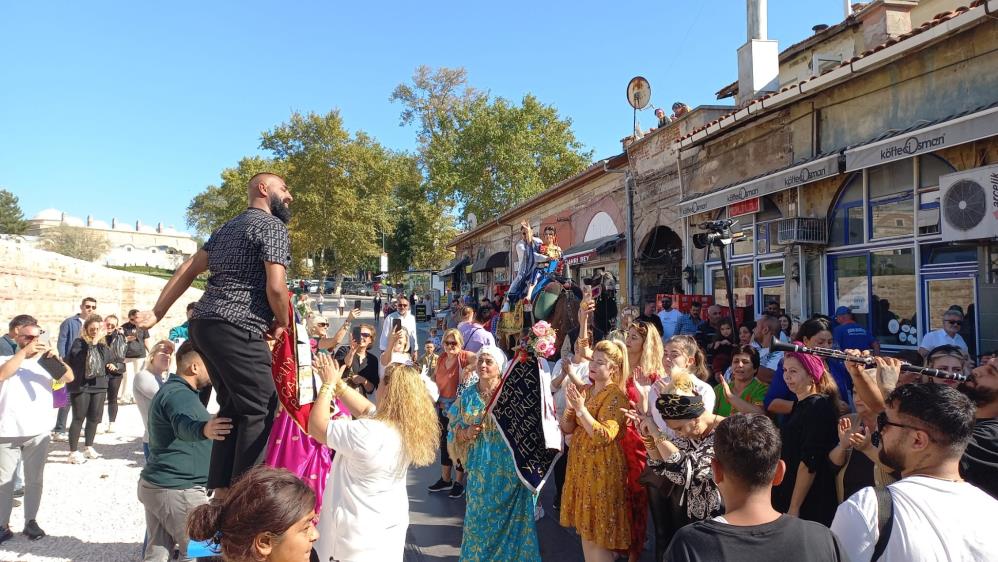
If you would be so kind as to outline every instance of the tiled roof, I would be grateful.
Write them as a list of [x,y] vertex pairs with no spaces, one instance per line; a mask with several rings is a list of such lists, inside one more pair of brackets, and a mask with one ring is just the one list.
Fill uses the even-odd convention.
[[[766,100],[792,89],[797,88],[826,74],[833,72],[842,67],[848,66],[864,58],[931,29],[972,9],[985,4],[987,0],[974,0],[971,4],[938,14],[932,19],[906,33],[890,39],[856,56],[844,61],[839,65],[809,79],[785,86],[778,92],[771,93],[752,101],[757,102]],[[676,142],[681,142],[712,127],[717,126],[720,122],[733,117],[745,108],[737,108],[731,112],[694,130],[679,138]],[[731,85],[721,90],[718,94],[731,87]],[[737,81],[734,85],[737,91]]]

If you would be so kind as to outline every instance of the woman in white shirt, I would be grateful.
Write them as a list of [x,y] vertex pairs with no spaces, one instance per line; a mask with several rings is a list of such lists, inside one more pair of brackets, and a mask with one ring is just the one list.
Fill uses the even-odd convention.
[[[344,367],[325,355],[317,355],[314,364],[323,382],[312,408],[309,420],[309,434],[336,451],[324,494],[320,519],[320,538],[315,547],[320,560],[336,560],[340,562],[381,562],[402,561],[409,518],[409,505],[406,486],[409,465],[426,466],[434,463],[439,445],[439,427],[433,403],[416,367],[399,364],[389,365],[376,392],[378,407],[341,381]],[[346,417],[330,420],[330,405],[333,398],[339,398],[357,419]]]
[[168,373],[172,356],[175,350],[173,342],[166,340],[161,340],[155,344],[149,355],[145,369],[137,373],[133,381],[133,394],[143,422],[143,456],[148,460],[149,453],[148,440],[148,430],[147,426],[149,409],[153,398],[163,384]]

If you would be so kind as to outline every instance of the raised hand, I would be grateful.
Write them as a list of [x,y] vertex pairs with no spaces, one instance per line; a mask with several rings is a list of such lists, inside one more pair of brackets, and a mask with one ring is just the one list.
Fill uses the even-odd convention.
[[840,446],[846,449],[851,448],[852,428],[852,423],[850,417],[846,416],[840,418],[837,426],[837,430]]
[[321,380],[323,384],[335,385],[341,378],[347,365],[341,365],[332,357],[324,353],[320,353],[315,356],[314,365],[319,374]]
[[573,384],[566,389],[566,399],[573,410],[580,411],[584,406],[584,397],[577,387]]
[[133,323],[140,328],[149,329],[156,325],[160,319],[159,319],[154,311],[139,311],[137,314]]
[[861,451],[866,449],[870,445],[871,439],[871,434],[866,427],[860,427],[858,431],[851,433],[850,438],[850,445],[854,448]]
[[888,388],[894,388],[897,384],[901,370],[901,361],[893,357],[875,357],[879,383]]

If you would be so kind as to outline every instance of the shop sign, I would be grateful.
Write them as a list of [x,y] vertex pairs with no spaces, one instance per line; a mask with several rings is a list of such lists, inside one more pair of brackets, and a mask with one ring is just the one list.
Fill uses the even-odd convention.
[[733,218],[735,217],[759,212],[760,208],[760,199],[756,197],[747,200],[732,204],[728,206],[728,218]]
[[591,259],[596,256],[597,253],[595,249],[590,251],[579,254],[577,254],[564,258],[565,266],[571,266],[586,263]]
[[493,270],[493,278],[494,282],[498,284],[503,283],[509,283],[509,274],[507,268],[497,268]]
[[839,155],[835,154],[814,160],[752,180],[680,203],[680,216],[684,218],[695,214],[745,202],[751,199],[768,195],[833,176],[839,173]]

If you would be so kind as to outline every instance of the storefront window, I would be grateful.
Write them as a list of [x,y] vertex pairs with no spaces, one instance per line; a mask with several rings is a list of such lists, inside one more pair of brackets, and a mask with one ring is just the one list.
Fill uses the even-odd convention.
[[742,217],[740,223],[744,236],[735,239],[731,245],[732,256],[753,255],[753,229],[751,216],[748,217]]
[[[733,265],[729,266],[734,280],[734,287],[733,294],[736,307],[740,308],[754,305],[754,287],[753,264]],[[712,285],[712,291],[716,302],[723,305],[727,302],[726,284],[723,269],[719,267],[711,271]]]
[[856,173],[849,179],[840,196],[836,207],[833,211],[831,220],[830,245],[835,246],[858,244],[863,243],[863,230],[864,226],[863,211],[863,173]]
[[939,176],[951,173],[956,170],[943,159],[933,155],[918,156],[919,168],[919,188],[937,187],[939,184]]
[[914,234],[913,183],[913,160],[907,159],[872,168],[868,172],[871,225],[871,239],[886,238]]
[[777,261],[759,262],[759,277],[784,277],[784,260],[775,260]]
[[941,265],[964,262],[976,262],[978,258],[977,249],[977,245],[973,243],[951,243],[929,246],[923,246],[921,250],[922,265]]
[[988,245],[987,255],[988,253],[987,264],[987,274],[988,282],[992,284],[998,284],[998,243],[992,243]]
[[842,306],[850,307],[857,323],[864,326],[868,325],[869,311],[869,281],[867,269],[867,255],[858,256],[841,256],[832,258],[832,266],[834,270],[834,281],[832,309]]
[[914,297],[916,289],[916,272],[913,249],[908,248],[870,252],[870,279],[872,294],[873,321],[872,332],[881,344],[904,345],[914,345],[909,336],[914,333],[916,323],[917,305]]

